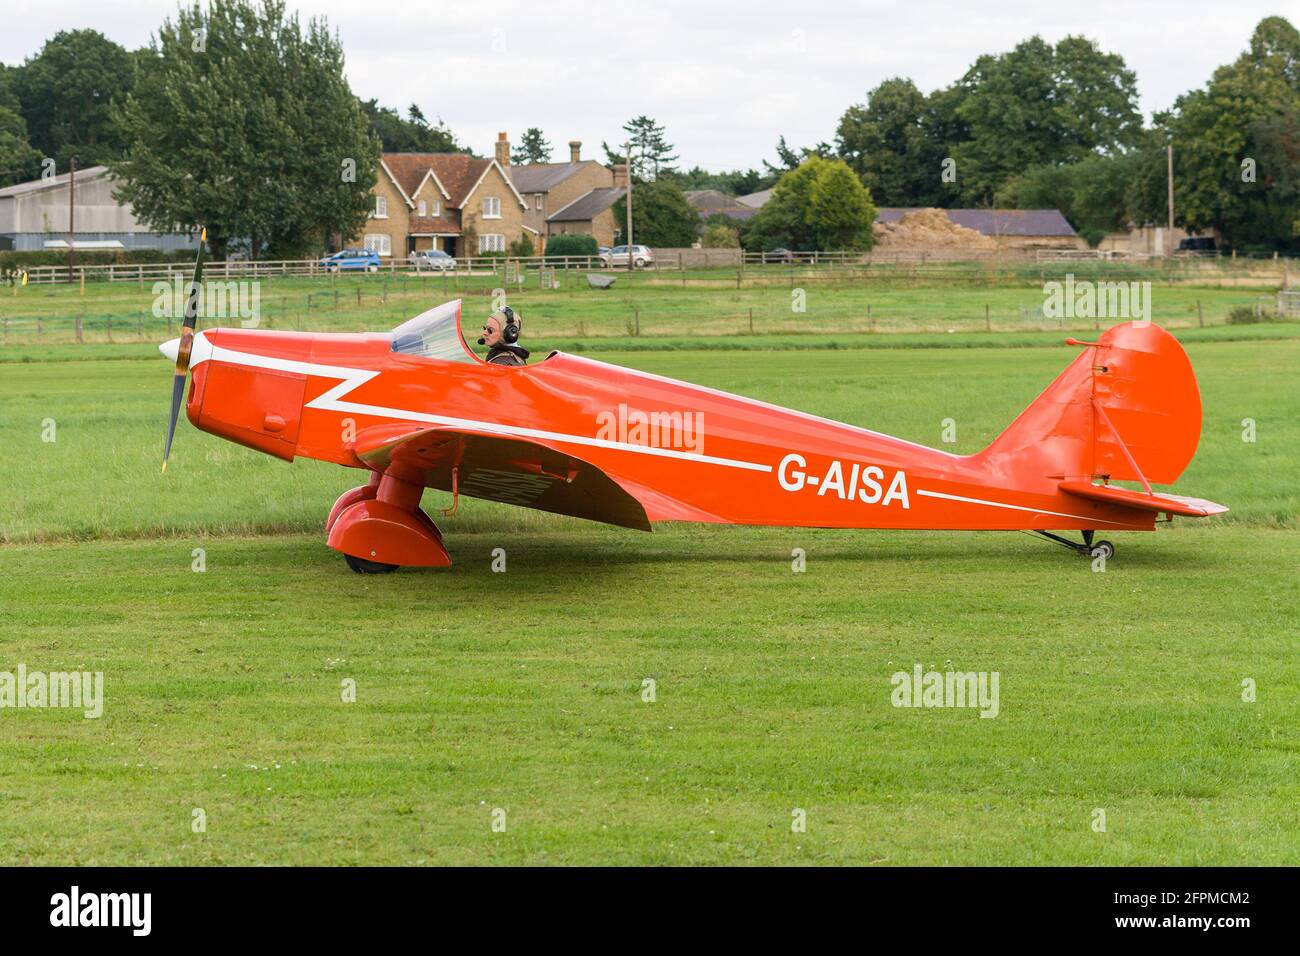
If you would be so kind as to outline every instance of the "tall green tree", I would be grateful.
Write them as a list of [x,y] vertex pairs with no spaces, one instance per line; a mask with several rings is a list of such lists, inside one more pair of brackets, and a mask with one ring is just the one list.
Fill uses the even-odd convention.
[[105,162],[120,155],[125,142],[111,115],[114,105],[121,102],[131,89],[134,73],[132,56],[122,47],[93,30],[61,31],[45,43],[39,53],[13,72],[12,90],[19,100],[32,146],[56,160],[58,171],[64,171],[74,155],[82,167]]
[[[679,186],[669,177],[658,180],[634,183],[632,202],[633,222],[633,239],[635,243],[655,247],[687,247],[695,241],[699,224],[699,215],[686,199]],[[622,198],[615,204],[613,212],[621,243],[627,241],[623,233],[626,221],[626,198]]]
[[313,19],[303,26],[296,15],[286,16],[283,0],[212,0],[210,6],[180,8],[175,21],[166,20],[141,63],[136,86],[115,116],[130,147],[123,158],[110,164],[122,183],[118,198],[131,203],[138,216],[157,229],[207,227],[214,253],[221,256],[232,241],[247,243],[252,255],[295,255],[324,246],[330,235],[354,236],[370,212],[380,146],[345,78],[342,48],[323,20]]
[[10,85],[13,70],[0,64],[0,187],[35,179],[39,174],[42,154],[30,145],[26,124],[18,100],[12,93]]
[[1137,106],[1136,78],[1119,55],[1103,53],[1090,39],[1066,36],[1054,47],[1035,35],[1001,56],[981,56],[957,85],[954,116],[969,129],[969,138],[953,146],[953,155],[964,202],[980,206],[992,202],[998,188],[1010,178],[1036,165],[1078,162],[1090,153],[1105,153],[1137,142],[1141,132],[1141,116]]
[[955,183],[944,183],[942,163],[947,156],[947,142],[933,134],[933,123],[925,95],[907,78],[887,79],[869,93],[865,104],[851,106],[842,117],[837,129],[837,153],[860,177],[876,201],[885,206],[922,206],[943,205],[945,200],[957,198]]
[[530,127],[525,131],[516,147],[511,151],[511,160],[513,164],[547,163],[551,162],[552,148],[541,130],[535,127]]
[[1191,229],[1218,228],[1230,244],[1291,249],[1300,248],[1294,233],[1295,132],[1300,105],[1300,32],[1282,17],[1267,17],[1256,26],[1248,48],[1233,63],[1217,69],[1208,84],[1179,98],[1163,127],[1174,147],[1175,203],[1179,221]]
[[601,142],[610,165],[627,162],[627,148],[630,143],[632,155],[632,173],[636,178],[647,181],[657,179],[661,174],[674,172],[678,156],[673,152],[674,147],[667,142],[665,128],[648,116],[642,115],[630,120],[622,126],[626,136],[612,148],[608,143]]
[[385,152],[428,152],[443,153],[468,151],[457,144],[454,134],[443,123],[440,118],[435,125],[429,122],[417,105],[411,104],[405,119],[393,108],[380,106],[375,99],[359,102],[373,131],[380,141]]

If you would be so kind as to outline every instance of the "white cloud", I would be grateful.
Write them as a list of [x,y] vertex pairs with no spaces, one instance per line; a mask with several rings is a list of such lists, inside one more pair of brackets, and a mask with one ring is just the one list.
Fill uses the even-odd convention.
[[[324,14],[343,39],[350,82],[358,94],[404,110],[413,101],[429,116],[441,116],[463,141],[481,153],[489,152],[500,129],[516,137],[528,126],[540,126],[561,155],[569,138],[583,139],[585,155],[598,157],[600,140],[618,141],[623,121],[642,112],[662,121],[684,162],[716,169],[753,166],[770,157],[779,134],[798,146],[832,138],[840,114],[881,80],[907,75],[926,91],[955,81],[979,54],[1003,51],[1036,32],[1051,42],[1071,32],[1097,38],[1136,70],[1144,111],[1164,109],[1181,93],[1205,83],[1215,67],[1237,57],[1258,20],[1276,11],[1272,0],[1242,0],[1227,7],[1215,0],[1159,0],[1141,4],[1111,0],[1056,6],[1033,0],[969,3],[844,3],[753,0],[744,6],[684,0],[633,4],[607,4],[562,0],[460,4],[358,4],[351,0],[303,0],[290,6],[305,17]],[[13,64],[32,54],[58,30],[94,27],[127,47],[140,47],[176,7],[170,0],[7,0],[0,37],[0,60]]]

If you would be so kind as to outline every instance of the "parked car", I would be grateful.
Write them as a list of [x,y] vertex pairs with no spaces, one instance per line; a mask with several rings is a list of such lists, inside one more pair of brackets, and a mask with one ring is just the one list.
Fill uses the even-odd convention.
[[1178,253],[1190,253],[1204,255],[1212,255],[1217,254],[1217,242],[1213,236],[1204,236],[1200,237],[1187,237],[1180,241],[1177,248]]
[[[620,245],[614,247],[600,257],[605,267],[628,266],[628,246]],[[642,268],[653,264],[655,260],[652,252],[648,247],[641,245],[632,245],[634,267]]]
[[345,249],[319,260],[319,266],[330,272],[349,271],[355,271],[378,272],[381,266],[381,261],[378,253],[370,249]]
[[782,246],[777,248],[763,253],[762,260],[765,263],[789,263],[795,261],[795,254]]
[[407,257],[417,272],[424,269],[445,270],[454,270],[457,266],[457,260],[444,251],[431,249],[414,251]]

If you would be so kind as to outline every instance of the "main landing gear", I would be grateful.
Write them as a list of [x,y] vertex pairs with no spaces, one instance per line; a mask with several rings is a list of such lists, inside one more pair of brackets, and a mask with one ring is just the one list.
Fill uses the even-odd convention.
[[421,480],[411,481],[392,473],[373,473],[368,485],[345,492],[334,504],[327,522],[328,545],[342,554],[349,568],[358,574],[387,574],[401,566],[446,567],[452,562],[442,542],[441,532],[419,505],[424,486]]
[[1081,532],[1083,539],[1082,543],[1074,542],[1053,533],[1039,530],[1034,533],[1060,544],[1086,557],[1101,557],[1105,560],[1109,560],[1114,557],[1116,549],[1112,542],[1106,540],[1094,541],[1095,532],[1091,530],[1085,530]]

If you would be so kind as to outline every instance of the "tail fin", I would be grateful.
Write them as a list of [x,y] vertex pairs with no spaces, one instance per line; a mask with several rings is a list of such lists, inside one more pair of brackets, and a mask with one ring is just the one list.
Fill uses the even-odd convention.
[[1109,329],[1094,343],[1067,341],[1087,347],[1054,381],[980,456],[986,468],[1013,478],[1020,485],[1067,480],[1090,482],[1094,479],[1140,481],[1148,491],[1150,483],[1173,483],[1194,456],[1201,430],[1201,404],[1195,376],[1186,353],[1172,335],[1150,322],[1129,322]]

